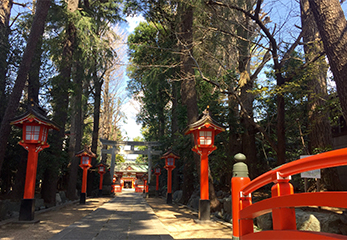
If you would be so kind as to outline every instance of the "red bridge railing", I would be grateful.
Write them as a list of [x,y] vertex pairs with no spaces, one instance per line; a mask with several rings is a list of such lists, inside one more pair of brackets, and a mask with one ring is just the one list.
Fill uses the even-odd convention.
[[[323,192],[301,193],[294,194],[293,186],[289,183],[291,176],[303,172],[337,166],[347,165],[347,148],[344,148],[308,157],[288,163],[271,170],[251,181],[245,173],[245,164],[241,162],[236,163],[234,166],[232,182],[233,233],[233,239],[239,239],[243,240],[254,239],[347,239],[347,236],[320,232],[298,231],[296,227],[295,207],[310,206],[325,206],[341,208],[347,208],[347,192]],[[253,223],[253,219],[268,212],[272,212],[273,224],[273,230],[267,231],[254,232]],[[270,183],[274,183],[271,189],[272,197],[252,204],[251,197],[252,192]]]

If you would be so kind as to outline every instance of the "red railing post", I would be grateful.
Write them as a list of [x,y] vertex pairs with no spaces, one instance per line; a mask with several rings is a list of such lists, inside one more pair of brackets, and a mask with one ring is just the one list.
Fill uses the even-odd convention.
[[[240,219],[239,222],[239,233],[240,237],[241,237],[247,234],[252,233],[254,232],[253,223],[253,219]],[[250,194],[246,196],[241,192],[240,193],[240,211],[245,208],[251,205],[252,203],[251,198],[251,194]]]
[[[244,154],[239,153],[234,156],[236,162],[233,166],[233,176],[231,182],[232,204],[232,218],[233,226],[232,224],[233,236],[233,240],[239,239],[240,235],[240,227],[239,229],[240,224],[239,219],[240,221],[240,207],[244,207],[251,204],[250,196],[247,196],[247,199],[242,199],[241,201],[240,195],[240,191],[244,186],[250,182],[250,178],[248,176],[248,166],[243,162],[247,159]],[[253,229],[253,223],[252,226]]]
[[[280,208],[278,209],[273,209],[272,211],[273,223],[273,229],[276,230],[296,230],[296,221],[295,208]],[[272,197],[282,196],[287,195],[294,194],[294,190],[292,184],[290,183],[289,182],[291,178],[290,176],[285,178],[281,177],[279,172],[276,172],[276,175],[274,181],[275,184],[271,187]]]

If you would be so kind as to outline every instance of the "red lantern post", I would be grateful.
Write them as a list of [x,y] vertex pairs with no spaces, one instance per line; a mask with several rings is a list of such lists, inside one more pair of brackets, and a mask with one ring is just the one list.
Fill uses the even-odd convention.
[[81,159],[81,164],[79,165],[82,169],[83,170],[82,185],[80,197],[80,204],[85,204],[86,202],[86,195],[87,183],[87,179],[88,169],[92,166],[91,163],[91,159],[97,155],[92,152],[91,151],[89,147],[85,146],[86,147],[74,156],[82,158]]
[[159,166],[155,168],[156,182],[156,197],[159,197],[159,175],[161,174],[161,170]]
[[147,183],[148,179],[148,175],[147,174],[143,176],[144,185],[143,192],[143,194],[144,192],[147,199],[148,197],[148,183],[147,185],[148,181]]
[[214,145],[214,137],[219,133],[226,130],[222,126],[217,123],[209,114],[209,107],[207,107],[202,116],[197,122],[190,124],[187,128],[185,132],[186,135],[192,133],[194,137],[194,141],[195,145],[191,150],[195,152],[200,155],[200,190],[199,213],[199,220],[204,221],[210,220],[210,208],[209,191],[208,168],[208,155],[217,148]]
[[20,208],[19,221],[30,221],[34,220],[35,202],[34,196],[35,192],[35,186],[37,169],[38,157],[38,153],[44,149],[50,147],[47,143],[48,130],[51,129],[59,130],[59,128],[49,120],[47,119],[45,111],[41,108],[35,103],[31,102],[28,108],[28,111],[12,120],[10,124],[17,126],[23,129],[22,140],[18,143],[21,145],[28,151],[28,156],[26,174],[25,186],[23,199]]
[[161,158],[164,158],[165,160],[165,164],[164,168],[167,169],[167,204],[171,204],[172,202],[172,171],[175,167],[175,160],[181,158],[170,149],[169,151],[164,154]]
[[102,196],[103,180],[103,176],[106,172],[107,165],[106,165],[102,163],[98,164],[100,165],[97,165],[99,175],[100,175],[99,189],[98,196]]

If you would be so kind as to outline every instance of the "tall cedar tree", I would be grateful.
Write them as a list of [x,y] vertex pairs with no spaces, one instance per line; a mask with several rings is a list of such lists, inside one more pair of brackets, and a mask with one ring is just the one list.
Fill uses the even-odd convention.
[[[310,75],[309,86],[311,87],[311,91],[309,91],[309,120],[310,126],[309,137],[310,141],[309,148],[309,153],[312,154],[323,151],[331,148],[333,144],[332,135],[332,131],[329,118],[329,109],[327,109],[326,102],[328,97],[327,88],[327,75],[328,65],[323,56],[313,63],[309,70]],[[301,5],[301,12],[302,26],[307,25],[307,30],[303,36],[304,44],[305,58],[307,62],[310,62],[312,58],[316,57],[324,51],[316,22],[315,22],[314,17],[309,7],[309,0],[301,0],[300,7]],[[330,190],[341,190],[342,185],[337,173],[337,168],[330,168],[322,170],[322,178],[327,189]]]
[[43,35],[46,19],[51,2],[46,0],[38,0],[37,2],[35,15],[25,50],[23,56],[21,64],[18,71],[16,80],[10,96],[8,102],[1,124],[0,131],[0,172],[2,166],[6,150],[7,144],[7,140],[11,131],[10,120],[15,116],[19,103],[27,78],[31,65],[32,59],[35,54],[36,47],[39,42],[42,35]]
[[6,86],[7,62],[7,58],[9,51],[10,47],[9,38],[10,30],[10,26],[9,26],[11,10],[13,5],[13,1],[11,0],[2,0],[0,3],[0,17],[1,15],[0,22],[0,102],[2,103],[0,107],[0,120],[1,120],[5,110],[6,94],[5,95]]
[[[61,161],[61,157],[63,146],[63,142],[65,135],[65,126],[67,119],[69,100],[69,90],[73,55],[75,47],[76,35],[76,28],[73,22],[70,19],[66,25],[65,38],[63,41],[63,50],[61,62],[59,68],[59,75],[53,80],[54,82],[52,90],[52,98],[53,102],[52,104],[54,113],[53,116],[53,121],[57,123],[60,128],[60,132],[54,132],[51,141],[51,150],[55,160],[53,165],[45,170],[43,178],[42,191],[42,196],[46,203],[54,205],[55,203],[55,195],[58,178],[58,172],[56,171],[59,167]],[[75,193],[76,186],[69,188],[69,184],[66,194],[68,198],[72,200],[76,199],[76,191]],[[68,12],[72,13],[77,9],[78,1],[68,1]]]
[[327,55],[332,72],[334,76],[334,80],[336,83],[337,91],[341,105],[344,118],[347,121],[347,83],[346,79],[347,73],[347,30],[346,32],[347,22],[339,0],[309,0],[311,10],[314,16],[320,35],[322,39],[324,48]]

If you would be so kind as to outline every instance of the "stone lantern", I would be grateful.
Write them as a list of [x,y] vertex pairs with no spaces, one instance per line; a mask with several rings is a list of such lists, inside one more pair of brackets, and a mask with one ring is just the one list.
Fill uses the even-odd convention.
[[200,189],[199,212],[199,221],[206,221],[210,220],[210,208],[209,191],[208,168],[208,155],[217,148],[214,144],[215,135],[226,130],[210,116],[209,110],[209,106],[203,113],[199,120],[189,125],[185,130],[185,134],[193,134],[195,146],[191,150],[200,155]]
[[59,128],[51,121],[47,118],[44,110],[35,103],[31,101],[26,112],[12,120],[10,124],[19,127],[23,129],[22,136],[22,140],[18,143],[21,145],[28,151],[28,156],[26,174],[24,193],[23,199],[20,208],[19,221],[30,221],[34,220],[35,202],[34,196],[35,192],[35,186],[37,169],[38,157],[39,152],[50,146],[47,143],[48,130],[53,129],[59,131]]

